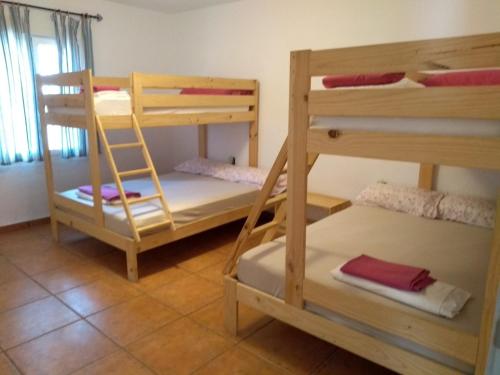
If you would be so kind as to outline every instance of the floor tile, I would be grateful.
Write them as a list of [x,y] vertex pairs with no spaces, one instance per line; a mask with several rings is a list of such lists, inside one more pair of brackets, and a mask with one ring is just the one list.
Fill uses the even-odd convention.
[[196,249],[196,251],[190,251],[186,252],[184,259],[180,260],[177,264],[178,267],[186,270],[190,272],[197,272],[202,270],[213,265],[223,262],[225,259],[224,255],[217,251],[213,250],[206,251],[203,249]]
[[131,354],[137,358],[160,375],[167,374],[174,374],[181,375],[188,374],[207,363],[228,349],[231,345],[230,341],[200,326],[189,319],[182,318],[167,325],[156,332],[139,340],[128,347]]
[[32,275],[55,269],[64,266],[78,264],[82,262],[81,258],[71,253],[67,250],[57,245],[51,247],[51,248],[43,251],[39,251],[35,249],[24,249],[14,253],[10,253],[6,255],[11,262],[28,274]]
[[224,285],[223,284],[224,277],[223,270],[226,264],[226,262],[224,261],[208,267],[198,272],[197,274],[202,277],[207,279],[220,285]]
[[138,284],[137,282],[137,287],[142,290],[147,291],[152,291],[161,287],[165,285],[170,284],[191,275],[190,273],[175,266],[168,266],[161,270],[147,272],[150,271],[142,272]]
[[5,255],[10,254],[14,254],[17,252],[30,248],[36,249],[38,251],[43,251],[53,246],[54,242],[49,238],[33,232],[29,230],[21,230],[5,233],[0,233],[0,253]]
[[223,300],[221,299],[191,314],[190,317],[191,318],[200,324],[222,335],[235,340],[241,340],[265,325],[272,321],[272,318],[256,310],[242,304],[239,305],[239,324],[238,335],[236,338],[225,331],[224,324],[224,307]]
[[95,313],[127,300],[141,294],[139,290],[132,283],[112,277],[107,277],[88,284],[84,285],[59,294],[58,297],[79,314],[85,316]]
[[112,251],[120,251],[115,249],[110,245],[97,239],[90,237],[87,235],[77,232],[75,233],[65,234],[65,236],[61,235],[61,240],[60,242],[62,246],[79,255],[85,258],[91,258],[103,255]]
[[331,357],[319,370],[315,375],[328,375],[332,374],[339,375],[367,374],[374,375],[389,375],[396,374],[394,372],[369,361],[359,357],[351,353],[341,349],[337,349]]
[[112,354],[93,363],[71,374],[73,375],[152,375],[154,374],[139,362],[123,351],[119,351],[119,352]]
[[119,344],[124,346],[157,329],[169,322],[180,317],[178,313],[168,308],[153,298],[148,296],[140,296],[127,302],[123,303],[91,316],[86,319],[102,331],[106,335]]
[[267,359],[284,368],[296,374],[309,374],[320,366],[335,351],[335,347],[306,333],[280,322],[275,320],[249,337],[242,341],[242,346],[257,355]]
[[27,277],[22,273],[22,272],[8,261],[5,257],[1,256],[0,257],[0,284],[3,284],[7,282],[18,280],[22,279]]
[[96,280],[103,276],[105,272],[102,268],[92,263],[86,262],[62,267],[34,275],[33,278],[52,293],[57,294],[65,291]]
[[211,375],[215,374],[220,375],[231,375],[235,374],[242,375],[290,375],[289,372],[243,349],[236,347],[223,354],[193,373],[197,375]]
[[17,280],[0,285],[0,312],[20,306],[43,298],[49,295],[49,293],[31,280],[27,278],[23,279]]
[[5,354],[1,353],[0,354],[0,374],[5,375],[20,375],[20,374],[17,370],[14,365],[8,358]]
[[183,314],[187,314],[197,310],[223,296],[223,289],[221,286],[195,275],[191,275],[157,289],[149,294],[155,298]]
[[79,319],[79,317],[54,297],[49,297],[0,314],[0,346],[5,350],[25,342],[75,321]]
[[34,340],[12,349],[7,352],[24,374],[29,375],[58,375],[67,374],[77,370],[93,362],[110,354],[117,349],[117,346],[91,326],[86,321],[79,321],[70,325],[42,336]]

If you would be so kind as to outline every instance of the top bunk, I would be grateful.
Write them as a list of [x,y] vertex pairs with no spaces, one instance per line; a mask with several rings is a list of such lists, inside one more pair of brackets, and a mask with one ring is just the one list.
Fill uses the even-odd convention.
[[[337,155],[487,169],[500,169],[500,85],[486,85],[418,88],[414,87],[390,88],[382,87],[311,90],[311,82],[318,77],[342,75],[399,72],[411,77],[456,71],[463,71],[483,69],[500,69],[500,32],[482,35],[313,51],[309,50],[291,52],[291,84],[289,137],[297,141],[307,139],[307,151],[314,154],[327,153]],[[419,128],[421,124],[404,121],[394,122],[388,118],[452,119],[446,131],[431,127],[424,132]],[[355,129],[343,129],[339,124],[342,117],[370,118],[374,126]],[[457,119],[490,120],[490,133],[480,134],[478,121],[461,122]],[[336,119],[325,126],[315,126],[314,119],[318,117]],[[385,118],[388,123],[392,122],[392,128],[382,127],[376,117]]]
[[[136,115],[140,127],[149,127],[238,123],[245,123],[257,121],[258,113],[259,89],[257,80],[178,76],[137,73],[132,73],[129,78],[103,77],[93,77],[89,70],[38,77],[39,95],[41,103],[45,108],[44,112],[48,124],[89,129],[88,121],[94,122],[94,115],[98,115],[105,129],[124,129],[132,127],[131,114]],[[51,86],[51,90],[46,90],[44,86]]]

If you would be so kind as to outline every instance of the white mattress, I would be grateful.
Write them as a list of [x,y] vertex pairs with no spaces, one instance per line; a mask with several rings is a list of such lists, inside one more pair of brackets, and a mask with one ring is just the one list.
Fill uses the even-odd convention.
[[[131,99],[129,95],[126,91],[106,91],[97,93],[94,96],[94,102],[96,114],[105,116],[120,115],[131,115]],[[248,106],[238,106],[236,107],[200,107],[178,108],[167,108],[145,109],[144,114],[178,114],[201,113],[214,113],[237,112],[248,112]],[[84,115],[86,111],[82,108],[75,108],[57,107],[51,109],[52,112],[71,115]]]
[[[340,289],[367,299],[377,301],[463,331],[475,334],[479,331],[485,279],[492,237],[492,230],[451,222],[432,220],[372,207],[354,206],[307,226],[306,278],[326,286]],[[424,267],[431,270],[431,274],[440,280],[460,287],[472,293],[472,298],[458,316],[453,319],[447,319],[427,313],[337,281],[330,275],[330,271],[346,261],[362,254],[366,254],[390,261]],[[244,254],[239,260],[237,272],[239,281],[277,297],[284,298],[285,238],[281,238],[257,247]],[[379,331],[361,323],[344,318],[326,309],[306,303],[306,309],[403,347],[469,372],[470,368],[452,359],[429,350],[411,342]]]
[[[159,176],[161,184],[174,220],[177,225],[186,223],[220,212],[252,204],[257,196],[258,190],[255,186],[240,183],[236,183],[205,176],[177,172],[174,172]],[[139,227],[162,221],[165,217],[158,199],[154,201],[131,205],[133,215]],[[127,218],[122,206],[103,205],[105,220],[105,226],[109,229],[124,235],[131,236]],[[151,195],[156,192],[152,183],[149,178],[124,181],[124,189],[131,191],[138,191],[144,196]],[[77,196],[77,189],[62,192],[65,197],[92,206],[92,202]]]

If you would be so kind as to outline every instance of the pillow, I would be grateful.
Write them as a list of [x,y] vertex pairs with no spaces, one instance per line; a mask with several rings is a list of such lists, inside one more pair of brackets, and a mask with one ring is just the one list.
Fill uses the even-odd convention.
[[453,194],[446,194],[444,198],[440,202],[438,208],[438,218],[473,225],[489,228],[493,228],[495,223],[495,218],[496,206],[495,202],[480,198]]
[[433,74],[420,81],[424,85],[429,87],[450,86],[473,86],[496,85],[500,85],[500,70],[486,70],[470,71],[452,72],[440,74]]
[[404,78],[405,74],[404,72],[399,72],[397,73],[377,73],[354,75],[348,75],[330,76],[324,77],[322,81],[325,88],[332,88],[343,87],[358,86],[379,85],[393,83],[399,81]]
[[414,215],[435,219],[438,215],[438,205],[445,194],[433,191],[428,191],[417,188],[393,185],[382,183],[376,183],[365,188],[357,197],[355,201],[359,205],[374,206],[396,211],[408,213]]
[[[261,189],[266,181],[269,171],[264,169],[251,167],[238,166],[230,164],[218,162],[202,158],[198,158],[183,162],[174,168],[175,171],[194,174],[199,174],[221,179],[228,181],[253,185]],[[272,195],[280,194],[286,190],[287,182],[287,175],[281,175],[272,191]]]
[[183,88],[180,93],[182,95],[252,95],[253,92],[250,90],[228,89],[206,88]]

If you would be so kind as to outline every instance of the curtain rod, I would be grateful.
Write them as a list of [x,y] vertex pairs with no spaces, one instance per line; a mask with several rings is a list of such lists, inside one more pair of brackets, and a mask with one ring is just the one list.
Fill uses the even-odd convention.
[[68,11],[64,11],[60,9],[53,8],[40,6],[36,5],[22,3],[10,1],[6,1],[0,0],[0,4],[3,3],[11,5],[15,5],[27,7],[40,10],[47,11],[51,11],[60,12],[72,15],[81,16],[95,19],[99,22],[103,20],[103,16],[101,14],[91,15],[90,15],[86,13],[80,13]]

